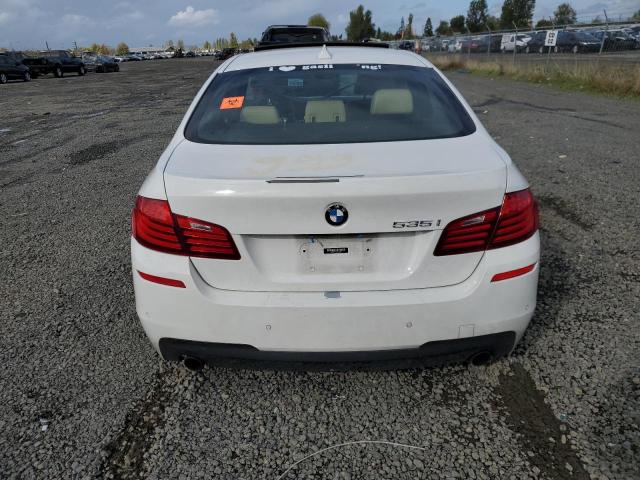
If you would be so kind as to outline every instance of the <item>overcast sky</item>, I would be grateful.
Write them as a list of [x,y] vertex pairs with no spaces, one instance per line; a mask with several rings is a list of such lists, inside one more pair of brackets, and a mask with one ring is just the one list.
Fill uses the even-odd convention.
[[[344,32],[349,12],[362,3],[372,11],[375,24],[385,30],[396,31],[403,16],[413,13],[416,30],[421,30],[427,17],[431,17],[435,27],[440,19],[448,19],[454,15],[466,12],[470,0],[423,1],[417,0],[370,0],[366,1],[334,0],[137,0],[121,1],[97,0],[0,0],[0,47],[19,49],[42,48],[47,40],[51,48],[70,48],[75,40],[80,46],[96,42],[114,46],[122,40],[134,48],[149,45],[162,45],[166,40],[182,38],[186,44],[200,45],[206,40],[211,40],[235,32],[239,38],[258,37],[266,25],[277,23],[304,23],[311,14],[321,12],[330,20],[332,33],[339,34]],[[640,0],[570,0],[580,17],[589,19],[605,9],[614,16],[629,15],[640,7]],[[561,0],[538,0],[534,19],[549,15]],[[502,1],[488,0],[491,12],[499,15]]]

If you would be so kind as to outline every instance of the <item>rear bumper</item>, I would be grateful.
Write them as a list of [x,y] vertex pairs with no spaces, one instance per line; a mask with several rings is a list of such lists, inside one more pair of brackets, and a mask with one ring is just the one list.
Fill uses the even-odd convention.
[[[499,356],[509,352],[525,331],[535,309],[538,275],[539,239],[537,235],[517,245],[487,252],[473,274],[462,283],[445,287],[404,290],[347,292],[248,292],[220,290],[205,283],[187,257],[164,254],[146,249],[132,239],[132,264],[137,313],[144,329],[155,348],[168,360],[176,360],[186,355],[215,359],[222,357],[281,361],[364,361],[370,359],[390,360],[402,357],[426,359],[440,357],[446,360],[464,360],[477,351],[486,349]],[[534,270],[522,276],[498,282],[490,282],[493,275],[523,267],[536,263]],[[184,283],[185,288],[170,287],[144,280],[137,272],[178,280]]]
[[307,365],[312,362],[321,368],[324,364],[334,369],[338,364],[347,364],[348,368],[362,364],[369,366],[400,368],[443,365],[447,363],[494,359],[509,354],[515,344],[516,332],[503,332],[495,334],[458,339],[428,342],[416,348],[366,351],[334,352],[295,352],[261,351],[250,345],[213,343],[166,338],[159,339],[159,348],[163,357],[170,361],[180,361],[187,357],[194,357],[213,364],[225,366],[255,366],[277,368],[281,366],[287,368],[296,363]]

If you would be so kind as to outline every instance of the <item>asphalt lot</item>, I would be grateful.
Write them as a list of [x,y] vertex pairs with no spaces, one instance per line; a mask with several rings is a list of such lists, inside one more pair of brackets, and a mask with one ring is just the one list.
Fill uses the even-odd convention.
[[[0,478],[80,478],[379,479],[451,478],[632,479],[640,472],[640,256],[638,201],[640,197],[640,103],[559,91],[540,86],[455,73],[448,74],[478,112],[481,120],[521,167],[540,201],[543,254],[538,309],[526,336],[512,356],[487,367],[456,366],[412,371],[314,372],[211,368],[197,374],[159,360],[136,319],[129,263],[129,215],[138,188],[174,132],[190,100],[216,64],[209,58],[123,64],[121,73],[39,79],[28,84],[12,83],[0,87],[0,269],[5,279],[0,284]],[[292,467],[307,455],[335,446]]]

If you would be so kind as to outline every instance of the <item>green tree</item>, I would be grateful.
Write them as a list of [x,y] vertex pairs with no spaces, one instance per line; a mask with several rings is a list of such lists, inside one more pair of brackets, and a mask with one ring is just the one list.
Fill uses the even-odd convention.
[[117,45],[116,50],[116,55],[125,55],[129,53],[129,47],[126,43],[122,42],[121,42]]
[[236,34],[233,32],[231,32],[229,39],[229,47],[232,48],[238,48],[239,44],[238,45],[238,40]]
[[93,43],[88,49],[88,51],[96,53],[100,52],[99,51],[100,47],[97,43]]
[[492,15],[488,15],[487,17],[486,24],[490,31],[496,31],[500,29],[500,19],[497,17]]
[[535,24],[535,28],[538,29],[542,29],[546,28],[553,27],[553,23],[551,20],[545,19],[541,19]]
[[325,28],[327,30],[331,29],[330,28],[330,24],[326,18],[321,13],[317,13],[310,16],[307,22],[307,25]]
[[459,15],[452,18],[449,23],[450,29],[452,32],[457,33],[461,33],[465,32],[465,18],[463,15]]
[[575,24],[577,20],[577,13],[569,3],[561,3],[557,8],[554,13],[554,19],[556,25],[566,25]]
[[502,11],[500,19],[501,27],[507,29],[512,29],[515,24],[519,28],[529,28],[532,22],[532,19],[535,7],[535,0],[505,0],[502,7]]
[[221,38],[217,38],[215,41],[215,49],[218,50],[218,51],[223,49],[224,48],[223,43],[223,39]]
[[640,10],[636,11],[631,18],[632,21],[636,21],[640,22]]
[[405,21],[403,16],[401,19],[401,20],[399,28],[396,35],[398,39],[399,38],[402,38],[404,34],[405,30]]
[[432,37],[434,34],[433,29],[432,22],[430,17],[428,17],[425,24],[423,31],[423,36],[428,37]]
[[207,51],[211,50],[212,47],[210,42],[209,41],[205,41],[202,48],[203,50]]
[[485,31],[486,27],[488,12],[488,6],[486,0],[472,0],[469,6],[466,19],[466,26],[470,32],[478,32]]
[[447,36],[452,34],[453,33],[451,28],[449,22],[442,20],[439,23],[438,27],[436,29],[435,33],[440,36]]
[[375,26],[372,21],[372,14],[370,10],[365,11],[363,6],[359,5],[355,10],[350,12],[350,20],[345,30],[349,41],[360,41],[366,38],[372,38],[375,34]]
[[182,39],[178,39],[176,45],[176,49],[184,51],[185,47],[184,41]]
[[413,18],[414,18],[412,13],[410,13],[408,17],[407,25],[404,32],[403,38],[407,39],[411,39],[415,37],[413,30]]

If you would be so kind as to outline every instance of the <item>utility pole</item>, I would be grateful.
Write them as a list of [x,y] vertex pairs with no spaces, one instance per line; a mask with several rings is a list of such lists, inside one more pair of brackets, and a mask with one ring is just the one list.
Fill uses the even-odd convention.
[[515,22],[512,22],[514,26],[515,30],[514,39],[513,60],[513,64],[515,65],[516,61],[516,55],[518,36],[518,28]]
[[603,10],[606,24],[605,31],[603,34],[600,47],[599,55],[601,55],[602,54],[605,41],[608,35],[609,24],[607,15],[606,10]]
[[491,35],[492,33],[490,28],[488,24],[486,23],[485,22],[485,27],[486,27],[489,33],[488,36],[488,40],[487,55],[489,56],[491,52],[491,45],[492,39]]

